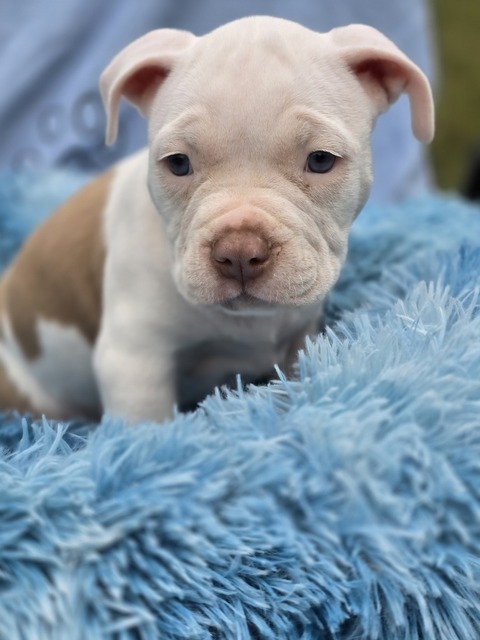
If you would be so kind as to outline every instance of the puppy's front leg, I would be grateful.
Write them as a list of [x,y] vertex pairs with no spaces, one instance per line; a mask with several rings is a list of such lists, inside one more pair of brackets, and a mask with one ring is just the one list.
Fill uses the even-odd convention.
[[154,350],[141,350],[125,343],[113,345],[106,335],[102,335],[97,343],[94,356],[94,365],[104,411],[112,415],[124,418],[130,424],[145,420],[160,422],[171,417],[176,398],[174,365],[171,356]]

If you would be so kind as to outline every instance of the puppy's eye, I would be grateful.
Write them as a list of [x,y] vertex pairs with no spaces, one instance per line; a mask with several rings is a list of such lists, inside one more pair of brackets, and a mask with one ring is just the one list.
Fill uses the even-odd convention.
[[307,159],[306,169],[310,172],[315,173],[326,173],[330,171],[333,167],[336,161],[336,156],[329,152],[320,150],[310,153]]
[[180,177],[188,175],[192,173],[190,161],[187,155],[178,153],[169,156],[165,159],[168,167],[172,174]]

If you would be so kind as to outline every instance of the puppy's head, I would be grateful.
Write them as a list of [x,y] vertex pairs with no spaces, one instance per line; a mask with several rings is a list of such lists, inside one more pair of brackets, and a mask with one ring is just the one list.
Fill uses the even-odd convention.
[[107,142],[113,142],[116,134],[118,104],[122,94],[148,118],[150,156],[149,187],[154,202],[164,221],[174,254],[173,275],[180,292],[192,303],[217,304],[234,311],[273,305],[304,305],[323,299],[335,282],[344,259],[349,227],[367,199],[371,181],[370,133],[375,119],[405,91],[410,97],[413,133],[427,143],[433,137],[433,107],[429,83],[420,70],[385,37],[371,27],[353,24],[322,35],[285,20],[255,17],[235,21],[199,39],[187,32],[167,30],[153,31],[123,50],[102,74],[101,88],[108,116]]

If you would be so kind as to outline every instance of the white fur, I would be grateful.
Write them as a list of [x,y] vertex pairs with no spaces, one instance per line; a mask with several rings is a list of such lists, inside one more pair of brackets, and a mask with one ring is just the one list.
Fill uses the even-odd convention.
[[[221,381],[233,371],[261,375],[270,371],[274,363],[288,367],[292,348],[301,346],[301,336],[316,329],[325,296],[336,281],[346,254],[348,228],[366,200],[371,180],[370,132],[376,116],[405,89],[410,92],[418,135],[429,138],[432,120],[430,87],[423,75],[394,45],[376,31],[359,25],[319,35],[291,22],[267,18],[252,18],[233,22],[200,39],[184,32],[161,30],[148,34],[121,51],[101,77],[101,87],[108,115],[108,140],[115,139],[118,102],[122,93],[149,118],[149,149],[128,160],[120,167],[106,212],[107,256],[102,327],[94,356],[105,408],[134,419],[167,417],[176,398],[175,377],[179,370],[187,381],[190,361],[191,389],[207,377],[210,384]],[[210,258],[213,244],[232,231],[241,234],[244,229],[260,234],[275,251],[274,266],[261,277],[245,283],[223,277]],[[338,158],[334,170],[324,175],[306,171],[307,154],[318,149],[333,153]],[[165,159],[176,152],[189,155],[193,172],[180,178],[169,171]],[[257,300],[255,306],[235,301],[243,291]],[[160,85],[152,70],[157,69],[165,79]],[[372,57],[375,67],[371,76],[366,72]],[[363,72],[356,76],[357,63]]]

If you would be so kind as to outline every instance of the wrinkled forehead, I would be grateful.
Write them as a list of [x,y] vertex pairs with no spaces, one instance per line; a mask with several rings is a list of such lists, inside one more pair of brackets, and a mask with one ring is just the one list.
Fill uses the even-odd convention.
[[177,121],[186,113],[198,112],[210,115],[210,124],[221,128],[216,134],[239,139],[239,135],[258,135],[261,131],[267,135],[283,117],[285,113],[301,107],[314,111],[328,119],[342,120],[348,128],[349,119],[354,123],[359,99],[354,89],[355,79],[333,54],[326,35],[313,32],[299,25],[280,20],[265,22],[258,18],[239,21],[199,39],[191,50],[167,80],[157,98],[153,111],[156,115],[151,121],[152,133],[165,123]]

